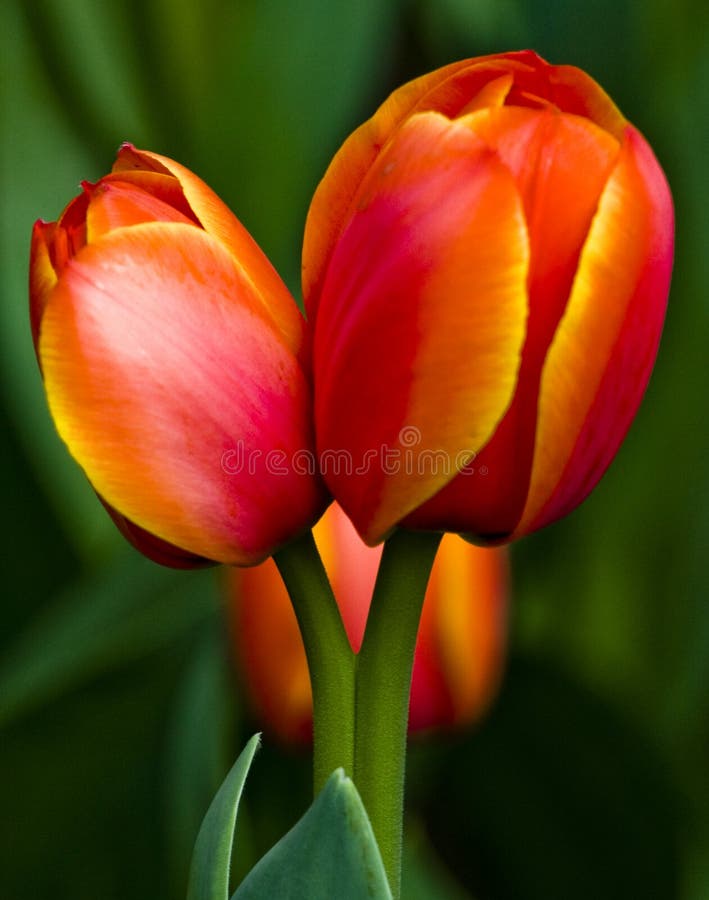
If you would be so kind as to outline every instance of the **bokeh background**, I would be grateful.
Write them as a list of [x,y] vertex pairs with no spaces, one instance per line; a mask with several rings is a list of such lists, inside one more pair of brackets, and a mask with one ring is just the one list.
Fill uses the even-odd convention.
[[[38,216],[53,220],[84,179],[95,180],[109,168],[118,144],[125,139],[181,160],[225,197],[297,294],[300,243],[309,197],[338,143],[400,82],[456,58],[530,46],[552,61],[579,64],[597,78],[649,139],[668,175],[677,205],[677,254],[666,329],[652,384],[627,442],[595,495],[567,520],[515,546],[508,672],[496,707],[474,732],[411,749],[405,897],[441,900],[580,900],[646,897],[661,900],[705,900],[709,895],[709,545],[708,274],[709,17],[703,0],[359,0],[358,4],[316,0],[6,0],[0,6],[1,179],[0,354],[2,429],[2,598],[0,620],[0,895],[9,900],[170,900],[183,897],[191,844],[209,800],[245,739],[256,729],[230,660],[220,591],[222,572],[176,573],[149,564],[122,542],[53,432],[33,356],[26,310],[26,271],[31,224]],[[238,827],[235,879],[295,821],[309,801],[309,759],[266,740],[250,778]]]

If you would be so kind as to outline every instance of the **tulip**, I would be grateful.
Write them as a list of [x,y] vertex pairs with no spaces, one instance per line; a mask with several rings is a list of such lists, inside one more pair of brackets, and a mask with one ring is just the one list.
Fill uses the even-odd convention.
[[[409,717],[409,732],[451,728],[475,721],[482,715],[495,693],[502,667],[506,632],[507,567],[505,551],[475,547],[454,535],[444,536],[429,581],[415,653]],[[312,699],[306,658],[295,615],[275,563],[270,559],[255,568],[231,570],[228,577],[229,613],[232,641],[249,694],[261,721],[285,743],[304,743],[312,738]],[[352,650],[360,651],[382,548],[365,546],[340,507],[334,502],[314,529],[316,543],[326,567]]]
[[589,76],[574,67],[550,65],[530,51],[460,61],[413,81],[393,93],[370,120],[355,131],[336,154],[314,196],[307,220],[303,258],[303,287],[312,341],[317,449],[328,486],[369,544],[379,542],[397,526],[464,533],[486,543],[513,539],[551,523],[572,510],[589,494],[613,459],[638,408],[656,356],[666,305],[673,255],[673,208],[668,184],[648,144]]
[[323,507],[322,489],[314,475],[281,464],[298,452],[312,451],[311,390],[301,360],[305,324],[294,300],[255,242],[221,200],[195,175],[171,159],[123,145],[111,173],[94,184],[87,183],[55,223],[36,222],[31,249],[30,298],[32,332],[50,409],[59,433],[123,533],[150,558],[179,567],[213,561],[243,565],[258,563],[290,538],[313,523]]

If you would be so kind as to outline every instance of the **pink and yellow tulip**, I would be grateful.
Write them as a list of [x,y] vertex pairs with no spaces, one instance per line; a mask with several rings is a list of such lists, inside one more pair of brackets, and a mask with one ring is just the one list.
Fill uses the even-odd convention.
[[61,437],[125,535],[151,558],[179,567],[214,561],[244,565],[257,563],[316,519],[325,502],[317,477],[268,464],[270,452],[281,458],[312,449],[311,390],[301,360],[305,324],[296,304],[261,250],[223,202],[196,176],[170,159],[124,145],[110,174],[84,187],[55,223],[36,223],[32,240],[30,286],[32,331],[50,408]]
[[[415,654],[409,716],[409,732],[449,728],[469,723],[480,717],[496,691],[504,658],[508,584],[506,552],[476,547],[453,535],[446,535],[440,545],[425,598]],[[305,742],[312,738],[312,699],[305,653],[290,599],[273,560],[266,560],[261,566],[230,571],[228,586],[232,641],[249,694],[262,723],[285,742]],[[331,506],[314,529],[315,540],[328,573],[352,650],[358,652],[362,642],[373,588],[382,550],[365,546],[337,503]]]
[[[468,533],[486,542],[515,538],[555,521],[578,505],[596,485],[617,451],[639,406],[655,359],[665,311],[673,256],[673,207],[665,177],[648,144],[589,76],[572,66],[551,66],[530,51],[459,61],[395,90],[371,119],[353,133],[334,158],[314,196],[307,221],[303,259],[303,285],[312,343],[318,454],[347,451],[355,465],[323,467],[326,482],[368,544],[379,542],[397,525]],[[389,465],[375,464],[372,447],[389,453]],[[398,451],[400,466],[391,466],[391,453]]]

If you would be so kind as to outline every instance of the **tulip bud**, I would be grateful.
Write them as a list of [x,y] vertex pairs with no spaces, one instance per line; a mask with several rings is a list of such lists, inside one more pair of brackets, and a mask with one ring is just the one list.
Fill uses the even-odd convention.
[[[505,551],[476,547],[451,534],[442,539],[427,588],[415,654],[409,716],[409,732],[464,725],[479,718],[493,697],[501,672],[506,638],[507,560]],[[250,697],[264,725],[286,742],[306,742],[312,735],[312,697],[305,653],[290,600],[273,559],[256,567],[229,572],[229,616],[233,643]],[[366,547],[340,507],[334,502],[314,529],[315,540],[327,570],[353,652],[360,651],[373,589],[382,549]]]
[[188,566],[214,561],[244,565],[257,563],[316,519],[323,505],[322,489],[314,476],[277,463],[299,452],[312,452],[311,391],[300,360],[304,323],[296,304],[260,249],[232,213],[200,179],[172,160],[124,145],[110,174],[84,187],[55,223],[36,223],[31,248],[30,297],[32,332],[52,415],[60,435],[125,536],[149,557],[169,565]]
[[[394,526],[462,532],[484,541],[503,541],[533,531],[567,514],[591,492],[619,448],[641,401],[656,355],[667,300],[673,255],[673,207],[667,182],[648,144],[592,79],[577,68],[550,65],[529,51],[460,61],[397,89],[370,120],[354,132],[335,156],[315,194],[307,220],[303,260],[303,284],[312,342],[317,446],[327,484],[368,544],[380,541]],[[345,452],[352,465],[334,465]]]

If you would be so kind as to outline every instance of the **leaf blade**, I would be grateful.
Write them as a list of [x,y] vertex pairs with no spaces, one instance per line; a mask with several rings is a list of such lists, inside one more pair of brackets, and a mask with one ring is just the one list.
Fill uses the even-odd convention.
[[195,845],[190,872],[187,900],[228,900],[230,863],[238,808],[245,781],[260,741],[260,733],[251,738],[238,758],[211,804],[203,821]]
[[368,817],[354,784],[341,770],[335,770],[312,805],[296,824],[255,866],[236,891],[231,900],[265,900],[276,897],[280,900],[329,900],[333,897],[343,900],[360,900],[365,897],[374,900],[391,900],[392,896],[376,842]]

